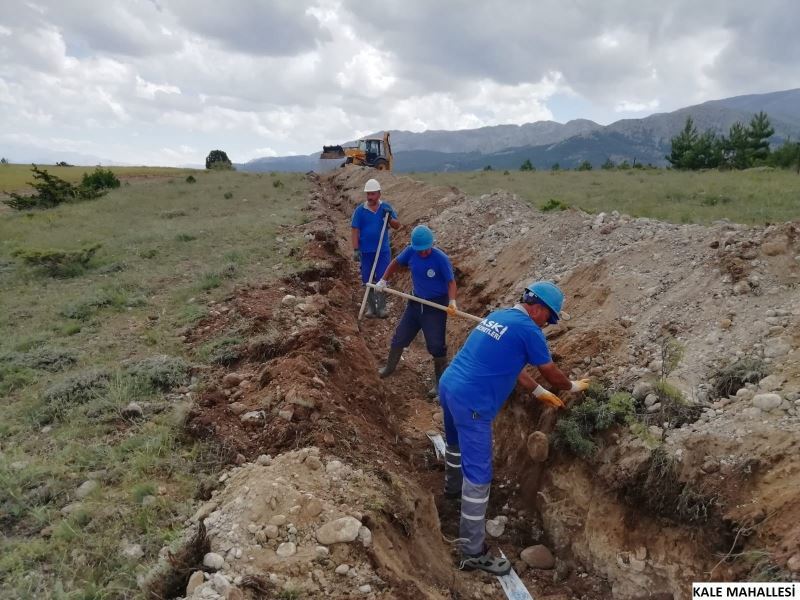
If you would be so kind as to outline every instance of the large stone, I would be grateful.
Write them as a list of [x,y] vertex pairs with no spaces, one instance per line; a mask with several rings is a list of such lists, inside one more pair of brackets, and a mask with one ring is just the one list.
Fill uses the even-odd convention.
[[635,384],[633,389],[632,394],[635,399],[639,401],[643,400],[653,389],[653,383],[645,380],[641,380]]
[[754,391],[748,388],[740,388],[736,393],[736,397],[742,400],[747,401],[752,400],[755,395]]
[[186,598],[190,597],[198,587],[204,583],[204,575],[203,571],[195,571],[190,577],[187,584],[186,591]]
[[650,393],[645,396],[644,402],[645,406],[649,408],[653,405],[658,402],[658,397],[656,394]]
[[82,499],[86,497],[96,490],[99,489],[100,485],[96,480],[87,480],[78,487],[75,493],[77,498]]
[[782,402],[782,398],[778,394],[770,393],[763,394],[758,394],[753,397],[752,402],[753,406],[766,411],[774,409],[780,406]]
[[281,557],[286,558],[293,556],[296,552],[296,547],[295,543],[291,542],[284,542],[279,545],[276,551],[276,554]]
[[787,562],[787,569],[793,573],[800,573],[800,554],[794,554]]
[[210,569],[217,570],[221,570],[225,565],[225,560],[220,554],[212,552],[208,552],[204,557],[203,561],[203,565]]
[[549,549],[543,545],[536,545],[525,548],[521,553],[520,558],[532,568],[541,569],[552,569],[555,565],[555,559]]
[[264,411],[252,411],[244,413],[239,417],[242,423],[252,424],[256,424],[261,423],[265,420],[265,415]]
[[337,543],[347,543],[352,542],[357,539],[362,523],[353,517],[347,516],[335,520],[325,524],[317,530],[316,535],[318,542],[324,545],[329,545]]
[[785,379],[782,375],[778,374],[772,374],[760,380],[758,385],[759,389],[765,392],[772,392],[780,389],[785,381]]
[[121,552],[123,556],[127,559],[132,560],[137,560],[141,559],[144,555],[144,550],[140,544],[127,544],[122,548]]
[[530,458],[535,462],[544,462],[548,459],[549,449],[549,441],[547,436],[544,432],[536,431],[530,434],[527,439],[527,448]]
[[504,522],[498,519],[491,519],[486,521],[486,533],[492,537],[499,537],[503,534],[505,526]]
[[121,413],[122,417],[129,419],[135,419],[142,418],[144,414],[142,407],[136,402],[130,402],[126,407],[122,409]]
[[787,342],[778,338],[777,340],[767,343],[764,349],[764,356],[767,358],[776,358],[781,357],[787,354],[791,351],[791,345]]
[[233,388],[239,385],[244,379],[243,375],[236,373],[229,373],[223,377],[222,384],[224,388]]

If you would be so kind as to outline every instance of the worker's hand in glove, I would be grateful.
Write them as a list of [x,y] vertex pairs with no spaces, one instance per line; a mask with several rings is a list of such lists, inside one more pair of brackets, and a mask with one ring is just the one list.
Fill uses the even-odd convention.
[[353,259],[356,263],[361,261],[361,254],[360,249],[357,248],[353,250]]
[[455,299],[451,299],[448,306],[446,311],[449,316],[456,316],[456,313],[458,309],[457,304]]
[[572,386],[569,391],[573,393],[585,391],[589,387],[590,383],[590,379],[581,379],[576,381],[572,381]]
[[382,211],[381,217],[384,219],[388,217],[389,220],[393,219],[392,214],[392,208],[387,205],[383,204],[381,207]]
[[564,408],[565,406],[562,400],[557,396],[551,392],[548,391],[538,384],[532,393],[538,400],[550,406],[557,408]]
[[384,279],[380,279],[375,285],[375,286],[378,290],[382,290],[388,286],[388,282]]

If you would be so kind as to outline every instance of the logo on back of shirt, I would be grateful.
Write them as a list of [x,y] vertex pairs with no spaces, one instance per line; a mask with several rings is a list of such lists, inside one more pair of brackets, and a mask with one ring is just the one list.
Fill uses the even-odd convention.
[[488,335],[494,339],[499,341],[504,334],[508,330],[508,326],[496,322],[492,320],[483,319],[476,329],[479,331]]
[[430,278],[434,278],[436,274],[435,270],[431,268],[432,269],[428,269],[426,275]]

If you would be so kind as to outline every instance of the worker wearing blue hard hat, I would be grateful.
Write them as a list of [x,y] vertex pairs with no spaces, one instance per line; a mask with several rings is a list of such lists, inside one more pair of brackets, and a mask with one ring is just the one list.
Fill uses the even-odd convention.
[[557,408],[565,406],[559,398],[539,385],[524,369],[527,364],[535,366],[550,386],[558,390],[575,392],[586,390],[590,380],[572,381],[554,364],[542,328],[558,322],[564,299],[563,292],[551,281],[536,281],[523,290],[520,302],[513,307],[492,312],[473,330],[441,378],[439,391],[444,419],[446,444],[445,491],[446,498],[461,498],[461,513],[459,538],[463,539],[461,569],[480,569],[498,575],[507,574],[512,566],[506,558],[491,556],[485,545],[485,519],[492,477],[492,422],[518,382],[539,400]]
[[457,288],[450,259],[443,251],[434,246],[434,234],[427,225],[418,225],[412,231],[409,245],[390,263],[377,285],[378,289],[386,287],[390,278],[402,267],[410,269],[413,288],[413,295],[447,307],[447,312],[410,300],[393,335],[386,365],[379,372],[381,377],[387,377],[394,372],[404,350],[413,340],[421,329],[424,335],[427,349],[433,358],[435,383],[428,396],[435,397],[438,391],[438,382],[447,365],[446,326],[448,314],[454,314],[457,309],[456,298]]

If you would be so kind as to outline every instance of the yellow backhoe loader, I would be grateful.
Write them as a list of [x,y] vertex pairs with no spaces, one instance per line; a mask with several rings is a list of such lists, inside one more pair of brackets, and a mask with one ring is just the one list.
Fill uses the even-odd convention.
[[358,140],[356,146],[324,146],[319,159],[345,159],[342,166],[349,164],[372,167],[381,170],[393,170],[393,157],[389,140],[389,132],[385,132],[382,137],[371,137]]

